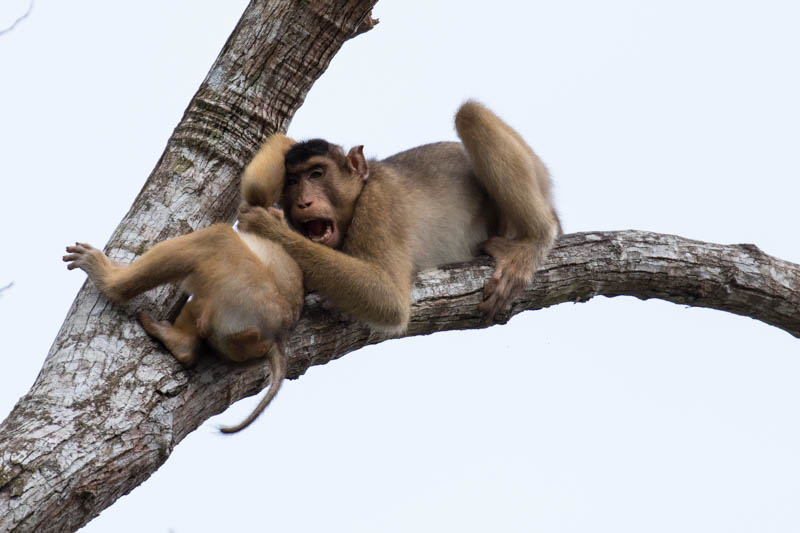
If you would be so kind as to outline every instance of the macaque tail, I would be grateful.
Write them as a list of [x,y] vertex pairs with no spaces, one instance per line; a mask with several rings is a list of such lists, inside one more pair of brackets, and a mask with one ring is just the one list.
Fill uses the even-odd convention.
[[285,169],[284,159],[285,155],[292,145],[296,144],[294,140],[281,133],[275,133],[264,143],[244,170],[241,180],[241,189],[242,197],[249,205],[267,207],[278,201],[283,188]]
[[219,427],[222,433],[229,434],[238,432],[250,425],[264,410],[271,402],[278,392],[286,376],[287,366],[287,361],[279,342],[275,342],[270,349],[267,355],[271,370],[270,384],[270,388],[256,407],[247,418],[237,425]]

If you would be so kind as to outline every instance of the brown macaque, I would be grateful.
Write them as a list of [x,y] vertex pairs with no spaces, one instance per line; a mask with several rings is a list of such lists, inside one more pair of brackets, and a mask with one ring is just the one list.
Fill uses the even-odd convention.
[[491,318],[509,309],[515,296],[529,283],[562,229],[551,199],[551,181],[546,167],[519,134],[481,104],[469,100],[460,107],[454,119],[461,142],[443,142],[416,147],[380,161],[364,159],[363,146],[354,147],[346,154],[339,146],[317,139],[296,144],[286,153],[286,172],[282,204],[293,230],[262,208],[242,204],[238,220],[241,229],[281,243],[302,268],[306,289],[321,293],[340,309],[377,328],[390,331],[404,331],[409,320],[412,277],[418,270],[475,258],[482,250],[496,260],[496,270],[486,286],[480,309]]
[[[299,317],[303,301],[302,274],[297,264],[279,244],[252,233],[236,231],[228,224],[215,224],[209,227],[159,243],[130,264],[110,260],[102,251],[82,242],[66,247],[68,254],[63,257],[69,269],[83,269],[101,293],[116,303],[122,303],[143,292],[167,283],[180,283],[191,298],[182,308],[174,323],[154,320],[147,312],[139,313],[139,320],[146,331],[164,344],[181,364],[188,366],[195,364],[204,343],[231,360],[237,362],[267,356],[271,369],[271,387],[254,411],[239,425],[220,428],[223,433],[232,433],[245,428],[264,410],[277,393],[286,374],[287,366],[284,347],[288,334]],[[280,193],[280,189],[270,189],[271,182],[263,181],[276,173],[282,182],[285,153],[294,142],[281,134],[276,134],[269,139],[245,170],[242,179],[242,196],[246,201],[269,207]],[[274,209],[274,216],[281,216],[280,210]]]

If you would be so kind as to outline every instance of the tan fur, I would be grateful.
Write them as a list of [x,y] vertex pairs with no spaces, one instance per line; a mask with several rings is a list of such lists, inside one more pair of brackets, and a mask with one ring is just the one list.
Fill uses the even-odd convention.
[[[245,205],[240,209],[239,226],[282,244],[302,268],[307,289],[321,292],[334,304],[356,318],[386,331],[404,331],[410,315],[410,292],[412,276],[418,269],[471,259],[482,250],[494,257],[498,266],[485,289],[481,309],[491,317],[508,309],[519,292],[526,286],[562,229],[552,202],[550,177],[543,163],[517,132],[479,103],[468,100],[457,112],[455,122],[462,143],[437,143],[414,148],[380,161],[365,161],[359,146],[342,159],[342,148],[331,144],[327,156],[314,155],[303,161],[287,162],[287,181],[282,202],[290,221],[302,234],[292,232],[263,210]],[[316,220],[330,221],[332,232],[313,242],[302,235],[313,236]]]
[[[286,364],[283,347],[288,334],[299,316],[303,301],[302,274],[297,264],[280,245],[253,234],[238,233],[228,224],[216,224],[209,227],[159,243],[129,265],[112,261],[101,251],[83,242],[67,247],[68,254],[63,258],[69,269],[82,268],[105,296],[120,304],[140,293],[166,283],[181,283],[184,290],[192,295],[174,322],[156,321],[147,313],[140,313],[139,318],[145,330],[164,344],[180,363],[188,366],[195,363],[204,342],[229,359],[236,362],[267,356],[271,367],[271,388],[246,420],[236,426],[220,428],[225,433],[237,432],[250,424],[273,399],[286,375]],[[284,156],[291,140],[282,135],[274,135],[261,150],[242,178],[242,196],[251,200],[260,199],[264,207],[276,201],[283,182]]]

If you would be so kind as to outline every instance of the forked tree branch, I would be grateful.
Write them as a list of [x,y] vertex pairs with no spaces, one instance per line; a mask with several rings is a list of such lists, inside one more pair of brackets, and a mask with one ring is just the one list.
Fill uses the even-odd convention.
[[[156,290],[124,307],[113,306],[89,284],[81,289],[32,389],[21,399],[0,428],[0,531],[73,531],[146,479],[168,458],[175,445],[204,421],[244,396],[257,393],[267,382],[266,363],[237,366],[206,358],[195,369],[185,370],[141,329],[133,314],[143,308],[163,317],[175,312],[181,300],[174,289]],[[238,200],[237,175],[268,132],[283,130],[309,88],[345,40],[371,25],[370,10],[375,0],[281,1],[252,1],[183,117],[151,177],[106,247],[111,257],[129,261],[156,242],[233,216]],[[515,303],[511,314],[566,302],[585,301],[597,295],[664,299],[682,304],[714,308],[756,318],[800,337],[800,266],[770,257],[751,245],[726,246],[637,231],[568,234],[561,238],[531,285]],[[494,268],[486,257],[472,262],[418,274],[413,293],[413,313],[407,336],[488,326],[477,311],[483,286]],[[291,377],[385,337],[323,309],[316,297],[309,297],[288,351]]]
[[[166,460],[175,445],[211,412],[218,412],[242,393],[236,385],[196,413],[176,395],[193,375],[182,371],[145,335],[127,308],[112,307],[90,286],[84,285],[72,306],[35,383],[0,427],[0,531],[73,531],[150,476]],[[221,220],[232,220],[239,202],[238,177],[244,165],[271,132],[284,131],[307,93],[345,41],[372,25],[371,10],[377,0],[252,0],[193,99],[133,206],[116,229],[105,250],[114,259],[129,261],[157,242]],[[164,288],[136,301],[160,316],[173,314],[181,301],[174,288]],[[224,374],[224,366],[212,372]]]

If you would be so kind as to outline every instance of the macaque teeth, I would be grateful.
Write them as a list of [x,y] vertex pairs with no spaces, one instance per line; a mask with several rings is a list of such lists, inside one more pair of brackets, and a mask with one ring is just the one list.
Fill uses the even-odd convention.
[[318,235],[308,235],[309,239],[313,241],[318,243],[323,242],[328,239],[332,232],[330,225],[326,225],[325,229],[323,233]]
[[333,231],[333,224],[330,222],[323,222],[323,230],[321,234],[312,233],[310,226],[309,228],[310,223],[306,225],[305,231],[306,235],[312,242],[321,243],[325,241],[332,235]]

